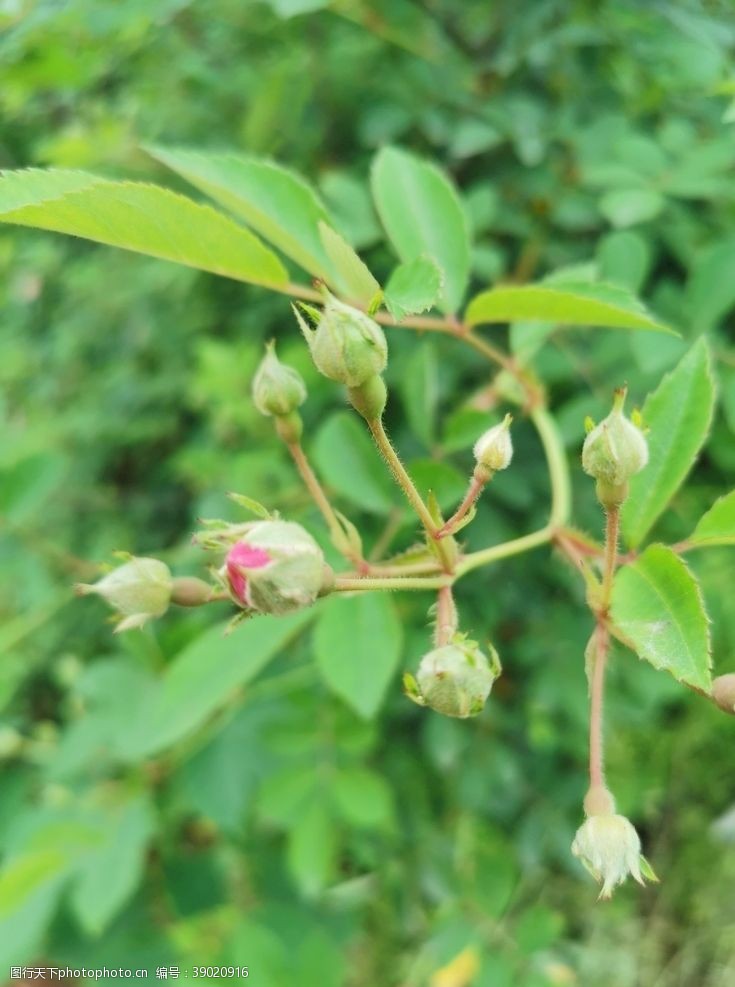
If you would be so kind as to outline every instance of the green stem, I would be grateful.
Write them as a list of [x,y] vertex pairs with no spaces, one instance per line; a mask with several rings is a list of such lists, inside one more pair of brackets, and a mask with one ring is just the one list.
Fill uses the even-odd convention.
[[456,569],[456,573],[459,577],[477,568],[504,558],[523,553],[550,541],[553,535],[553,529],[549,525],[537,531],[510,541],[471,553],[461,560]]
[[376,591],[397,590],[435,590],[452,584],[453,578],[448,575],[432,577],[351,577],[338,575],[330,592]]
[[438,531],[436,537],[442,538],[452,534],[460,523],[461,523],[479,498],[485,486],[492,474],[485,473],[484,477],[476,470],[471,479],[466,493],[463,500],[455,512],[443,526]]
[[396,452],[386,432],[381,419],[377,418],[367,422],[369,428],[379,450],[389,466],[393,475],[427,532],[432,535],[437,531],[437,527],[427,507]]
[[[368,426],[379,450],[386,461],[393,475],[419,519],[430,539],[435,540],[439,529],[428,508],[403,465],[388,436],[383,425],[381,418],[367,420]],[[452,572],[453,564],[450,546],[439,541],[435,541],[438,554],[445,572]]]
[[530,416],[536,428],[543,447],[548,467],[551,487],[552,503],[549,524],[550,528],[557,528],[566,524],[571,510],[571,494],[568,463],[561,438],[556,424],[546,408],[538,406],[531,411]]

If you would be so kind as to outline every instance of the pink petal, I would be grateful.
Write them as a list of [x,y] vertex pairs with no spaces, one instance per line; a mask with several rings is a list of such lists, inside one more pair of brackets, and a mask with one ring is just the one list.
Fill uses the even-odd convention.
[[246,594],[247,590],[247,582],[246,573],[248,569],[256,569],[261,568],[270,562],[270,556],[262,549],[249,545],[245,542],[237,542],[227,555],[226,566],[229,583],[234,595],[244,604],[248,603]]

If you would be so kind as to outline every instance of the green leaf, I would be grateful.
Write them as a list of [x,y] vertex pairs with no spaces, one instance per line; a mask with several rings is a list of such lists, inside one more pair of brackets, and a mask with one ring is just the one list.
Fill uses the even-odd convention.
[[622,509],[621,524],[626,542],[632,547],[639,545],[665,508],[691,468],[705,440],[712,418],[715,395],[708,348],[704,340],[700,339],[647,399],[642,410],[644,424],[648,429],[649,463],[642,471],[631,479],[629,496]]
[[311,187],[298,175],[274,162],[228,152],[203,152],[182,148],[149,147],[149,153],[236,215],[311,274],[329,279],[331,266],[319,234],[318,222],[331,223],[325,208]]
[[456,190],[445,174],[433,165],[397,148],[385,147],[377,154],[372,166],[371,185],[379,216],[390,240],[402,261],[411,262],[425,254],[434,260],[443,274],[442,307],[447,312],[457,312],[465,293],[470,267],[470,239],[466,217]]
[[203,633],[168,665],[151,696],[137,711],[131,711],[130,722],[126,738],[121,743],[123,756],[128,760],[138,760],[171,745],[196,729],[239,688],[255,677],[265,666],[312,618],[312,612],[304,611],[278,618],[262,617],[246,622],[229,636],[224,636],[225,625],[218,625]]
[[617,286],[597,283],[565,284],[561,287],[542,284],[523,286],[503,286],[483,292],[472,299],[465,314],[465,321],[472,325],[534,320],[563,325],[579,325],[654,331],[674,333],[669,327],[655,320],[633,296]]
[[611,613],[615,631],[630,648],[656,668],[668,671],[678,680],[707,692],[711,687],[711,659],[708,621],[699,585],[681,558],[669,547],[657,544],[651,546],[635,561],[621,568],[616,575],[613,589]]
[[367,720],[374,717],[380,707],[386,690],[396,671],[402,648],[402,627],[391,598],[385,595],[368,593],[344,597],[333,597],[325,602],[314,636],[314,644],[316,660],[324,680],[332,691],[343,699],[360,715]]
[[695,332],[710,332],[735,305],[735,236],[729,236],[698,253],[692,265],[686,287],[687,307]]
[[289,870],[300,890],[307,898],[317,895],[336,877],[337,835],[333,818],[325,800],[320,798],[315,798],[305,808],[289,833],[287,856]]
[[408,421],[412,431],[429,449],[435,443],[439,396],[439,369],[436,348],[432,342],[424,341],[416,345],[407,363],[405,371],[401,376],[400,387]]
[[146,848],[154,829],[154,815],[147,797],[138,796],[108,808],[105,814],[105,827],[106,841],[83,857],[71,894],[71,904],[80,923],[86,932],[93,936],[99,936],[133,893],[143,877]]
[[49,849],[31,850],[18,856],[7,864],[0,873],[0,920],[21,908],[38,891],[55,880],[67,870],[70,864],[70,858],[58,848]]
[[434,261],[426,257],[419,257],[414,260],[398,266],[392,273],[385,289],[385,305],[395,320],[399,321],[408,315],[424,312],[432,307],[437,301],[441,293],[442,285],[442,273]]
[[238,280],[275,286],[288,282],[287,272],[278,257],[253,235],[216,210],[154,185],[122,181],[110,181],[79,172],[29,170],[3,173],[0,179],[0,222],[55,231],[142,253]]
[[339,494],[366,511],[379,514],[386,514],[395,510],[397,505],[396,493],[390,477],[382,465],[379,455],[361,422],[350,412],[340,412],[331,416],[317,434],[314,452],[315,460],[325,482]]
[[331,793],[341,817],[351,826],[370,828],[383,827],[393,819],[393,803],[391,790],[383,778],[375,772],[363,767],[354,767],[339,770],[334,777],[331,789]]
[[735,490],[718,499],[715,503],[701,518],[688,540],[691,544],[699,546],[730,545],[735,545]]
[[660,213],[666,203],[662,194],[653,189],[639,188],[612,190],[603,195],[599,204],[600,210],[605,218],[616,227],[620,228],[629,227],[650,220]]
[[381,287],[365,264],[343,237],[321,220],[318,227],[322,244],[336,274],[336,288],[352,302],[367,308],[381,292]]

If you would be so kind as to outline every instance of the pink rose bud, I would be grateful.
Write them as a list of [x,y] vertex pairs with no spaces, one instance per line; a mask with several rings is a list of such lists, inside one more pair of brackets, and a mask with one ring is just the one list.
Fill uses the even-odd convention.
[[227,556],[226,562],[227,576],[231,590],[242,604],[248,606],[249,602],[246,595],[247,587],[247,575],[249,570],[262,568],[268,564],[271,560],[269,555],[266,551],[250,545],[246,542],[240,541],[233,546]]
[[261,613],[284,614],[313,604],[322,588],[327,570],[321,550],[310,534],[298,524],[279,520],[263,520],[246,525],[239,529],[237,541],[229,547],[220,575],[234,602],[244,609]]

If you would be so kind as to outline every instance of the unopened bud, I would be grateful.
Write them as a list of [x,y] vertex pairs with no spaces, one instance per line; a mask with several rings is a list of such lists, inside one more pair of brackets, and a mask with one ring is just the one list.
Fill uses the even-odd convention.
[[627,818],[615,813],[613,797],[602,785],[590,789],[585,800],[586,820],[578,830],[572,844],[572,854],[578,858],[595,880],[602,884],[600,898],[610,898],[615,888],[624,882],[629,875],[642,885],[645,878],[656,881],[656,877],[650,865],[641,853],[641,842],[636,830]]
[[735,713],[735,673],[728,673],[714,679],[712,690],[712,697],[719,708],[733,716]]
[[507,468],[512,460],[513,449],[510,431],[510,425],[513,417],[508,413],[501,423],[487,430],[476,442],[473,450],[477,465],[492,473]]
[[169,568],[161,561],[150,558],[131,557],[127,562],[113,570],[95,584],[76,584],[76,592],[81,595],[95,594],[104,598],[111,607],[119,613],[122,618],[114,629],[119,632],[143,626],[149,619],[162,616],[168,608],[171,598],[173,581]]
[[365,313],[341,302],[327,292],[325,305],[321,312],[308,306],[301,306],[302,310],[311,317],[316,326],[312,329],[295,305],[294,310],[316,366],[322,374],[332,380],[352,388],[358,387],[373,376],[381,374],[387,363],[387,344],[382,327]]
[[415,678],[408,673],[403,677],[406,694],[419,705],[426,706],[444,715],[465,718],[478,714],[483,708],[495,681],[500,673],[500,663],[496,652],[492,648],[489,660],[476,643],[457,635],[452,643],[433,649],[422,658]]
[[615,392],[613,408],[609,415],[586,436],[582,453],[582,464],[585,472],[596,479],[598,500],[607,508],[619,506],[627,496],[629,479],[643,469],[648,461],[648,447],[644,434],[638,426],[624,416],[623,411],[627,390],[624,386]]
[[295,369],[282,363],[276,355],[275,342],[271,340],[266,346],[266,352],[253,379],[252,394],[256,407],[261,414],[268,416],[276,416],[287,415],[299,407],[306,399],[307,393],[303,379]]
[[234,602],[244,609],[262,613],[283,614],[311,605],[316,599],[325,581],[325,563],[321,550],[310,534],[298,524],[278,520],[253,522],[240,531],[239,537],[229,548],[221,575]]

